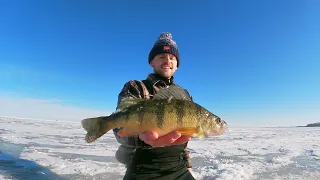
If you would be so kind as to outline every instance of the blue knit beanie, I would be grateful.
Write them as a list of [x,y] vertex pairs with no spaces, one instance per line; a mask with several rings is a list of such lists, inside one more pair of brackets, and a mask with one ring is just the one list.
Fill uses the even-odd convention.
[[177,60],[177,67],[179,67],[180,61],[180,56],[178,48],[176,42],[172,40],[172,35],[168,32],[164,32],[162,33],[161,33],[157,40],[154,44],[149,54],[148,62],[150,63],[153,58],[158,55],[164,53],[168,53],[173,55],[176,56]]

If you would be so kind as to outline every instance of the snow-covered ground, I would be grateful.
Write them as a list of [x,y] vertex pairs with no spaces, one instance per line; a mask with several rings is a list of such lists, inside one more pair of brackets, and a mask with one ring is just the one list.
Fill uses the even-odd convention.
[[[84,142],[85,131],[81,127],[80,122],[71,122],[36,120],[12,118],[0,118],[0,179],[39,179],[43,180],[60,179],[122,179],[126,168],[113,157],[118,145],[112,133],[108,133],[98,140],[90,144]],[[196,179],[219,179],[223,180],[246,179],[280,179],[295,179],[316,180],[320,179],[320,128],[298,128],[294,127],[282,128],[231,128],[224,135],[210,139],[195,139],[189,142],[189,146],[193,163],[193,174]]]

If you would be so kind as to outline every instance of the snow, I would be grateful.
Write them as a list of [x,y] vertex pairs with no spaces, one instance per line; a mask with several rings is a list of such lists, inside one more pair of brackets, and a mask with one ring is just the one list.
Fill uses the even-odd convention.
[[[27,177],[34,179],[122,179],[126,169],[123,164],[119,163],[114,156],[119,145],[110,131],[93,143],[85,143],[84,138],[85,132],[81,126],[80,122],[54,121],[16,118],[2,118],[0,120],[0,179],[23,179]],[[245,180],[258,179],[298,179],[320,179],[320,127],[307,127],[243,128],[230,127],[224,135],[210,139],[193,139],[189,144],[193,165],[192,171],[195,178],[201,180],[213,179],[218,180],[241,179]]]

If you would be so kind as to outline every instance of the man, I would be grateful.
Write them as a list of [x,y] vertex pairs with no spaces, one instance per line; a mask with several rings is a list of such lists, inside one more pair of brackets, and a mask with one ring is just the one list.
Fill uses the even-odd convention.
[[[191,168],[191,160],[188,154],[187,148],[187,144],[191,137],[189,136],[183,136],[177,132],[172,132],[160,138],[156,132],[145,132],[136,136],[128,137],[121,137],[116,134],[121,128],[114,129],[114,133],[117,140],[121,145],[116,153],[116,157],[119,162],[126,164],[127,170],[124,179],[150,179],[155,180],[159,179],[174,180],[193,180],[194,178],[188,170]],[[137,98],[152,99],[152,95],[156,93],[159,89],[175,84],[173,75],[179,66],[180,60],[180,54],[176,43],[172,38],[172,34],[165,32],[167,33],[161,33],[158,39],[154,44],[150,52],[148,61],[154,72],[148,75],[147,79],[142,81],[138,80],[131,80],[125,84],[119,95],[118,106],[127,98]]]

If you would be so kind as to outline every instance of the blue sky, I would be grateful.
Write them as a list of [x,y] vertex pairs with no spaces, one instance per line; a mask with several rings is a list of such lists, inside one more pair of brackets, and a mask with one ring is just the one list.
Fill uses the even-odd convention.
[[[10,114],[3,110],[1,115],[22,116],[20,112],[32,108],[37,111],[37,104],[21,106],[24,98],[33,99],[38,102],[38,106],[45,106],[49,103],[68,108],[76,108],[89,112],[112,112],[115,108],[118,94],[125,82],[131,79],[144,79],[152,70],[147,61],[149,51],[160,33],[166,31],[171,33],[179,48],[181,56],[181,65],[175,75],[176,82],[186,88],[192,95],[195,101],[223,118],[232,125],[261,126],[294,125],[303,125],[310,122],[320,121],[320,89],[320,14],[318,1],[214,1],[160,1],[12,1],[0,2],[0,94],[6,98],[19,99]],[[53,113],[56,117],[60,112],[51,107],[40,118],[50,119]],[[66,115],[61,113],[61,117]]]

